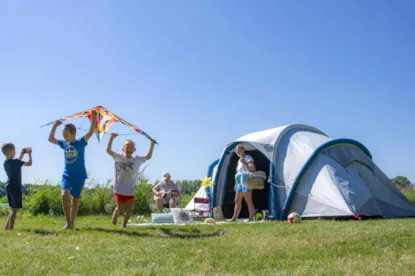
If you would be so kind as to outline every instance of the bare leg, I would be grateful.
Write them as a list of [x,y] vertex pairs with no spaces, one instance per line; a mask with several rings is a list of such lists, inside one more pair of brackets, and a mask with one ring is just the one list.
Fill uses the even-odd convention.
[[125,204],[117,204],[117,206],[114,211],[112,219],[112,223],[115,225],[117,224],[118,216],[119,215],[123,213],[124,213],[125,208]]
[[235,205],[234,214],[231,220],[232,221],[236,221],[238,219],[240,212],[242,208],[243,193],[236,193],[235,198]]
[[249,214],[249,220],[252,222],[255,214],[255,210],[254,205],[252,198],[252,192],[244,192],[244,197],[246,202],[248,206]]
[[129,218],[131,215],[133,210],[134,204],[134,202],[127,202],[126,206],[126,210],[124,218],[123,227],[124,228],[126,228],[126,226],[128,222]]
[[116,225],[117,224],[118,214],[119,216],[118,211],[118,206],[116,206],[113,213],[112,218],[112,224]]
[[8,215],[8,218],[6,223],[5,230],[10,230],[11,219],[12,215],[12,211],[11,209]]
[[159,213],[163,213],[164,198],[157,198],[156,202]]
[[78,209],[78,204],[79,200],[80,199],[72,197],[74,198],[72,198],[71,215],[70,219],[71,227],[72,228],[74,228],[75,219],[77,215]]
[[13,230],[14,229],[14,225],[17,213],[19,209],[15,208],[13,208],[12,211],[12,215],[11,217],[9,230]]
[[62,190],[61,192],[62,204],[63,210],[66,220],[66,224],[64,228],[65,229],[69,229],[71,228],[70,213],[70,190]]
[[175,208],[177,203],[177,198],[176,197],[172,197],[169,202],[170,209],[171,208]]

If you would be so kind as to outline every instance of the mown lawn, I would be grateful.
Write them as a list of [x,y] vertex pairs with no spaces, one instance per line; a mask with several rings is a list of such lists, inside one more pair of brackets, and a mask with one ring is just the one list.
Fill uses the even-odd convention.
[[[76,227],[78,230],[62,231],[63,218],[40,217],[36,218],[18,218],[14,232],[0,231],[0,275],[415,275],[415,219],[374,220],[368,221],[304,221],[300,224],[291,225],[286,222],[268,222],[260,224],[248,224],[208,226],[204,225],[194,226],[130,227],[125,230],[110,224],[110,217],[79,217]],[[0,222],[3,226],[6,220],[2,216]]]

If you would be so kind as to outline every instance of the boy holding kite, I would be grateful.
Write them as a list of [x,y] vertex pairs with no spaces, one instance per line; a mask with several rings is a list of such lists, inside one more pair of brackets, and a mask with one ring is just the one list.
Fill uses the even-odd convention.
[[112,156],[115,162],[115,169],[114,192],[117,206],[114,211],[112,219],[112,222],[115,226],[117,223],[118,215],[123,214],[125,209],[126,209],[122,226],[125,228],[129,218],[131,216],[134,205],[135,186],[139,175],[139,170],[141,165],[152,157],[155,141],[151,139],[151,145],[148,154],[144,156],[133,155],[136,150],[135,143],[131,140],[125,141],[123,147],[123,154],[119,154],[112,151],[112,146],[113,140],[119,135],[114,133],[113,132],[107,146],[107,153]]
[[[61,120],[56,121],[49,136],[49,142],[59,146],[64,150],[65,166],[62,178],[62,190],[61,194],[62,198],[62,203],[64,214],[66,218],[66,225],[64,229],[73,229],[78,210],[78,202],[80,198],[87,175],[84,156],[86,147],[88,141],[94,133],[97,117],[97,113],[94,109],[92,112],[92,120],[90,128],[87,134],[80,139],[76,140],[76,127],[72,124],[65,125],[63,131],[64,140],[57,140],[55,137],[56,128],[62,124]],[[72,194],[72,206],[70,203],[70,197]]]

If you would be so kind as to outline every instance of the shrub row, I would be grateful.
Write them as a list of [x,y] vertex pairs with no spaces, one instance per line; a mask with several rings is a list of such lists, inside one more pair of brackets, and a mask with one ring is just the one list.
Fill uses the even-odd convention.
[[[49,183],[45,183],[41,185],[31,185],[27,196],[24,197],[23,202],[23,212],[36,216],[37,215],[63,215],[63,212],[61,200],[61,185],[52,185]],[[113,188],[109,180],[105,185],[87,184],[83,191],[79,204],[78,215],[88,215],[111,214],[115,207],[115,201],[113,193]],[[143,179],[135,186],[135,202],[133,214],[140,215],[148,215],[152,212],[150,205],[153,201],[152,185],[145,179]],[[0,206],[0,215],[6,215],[9,209],[4,204]]]

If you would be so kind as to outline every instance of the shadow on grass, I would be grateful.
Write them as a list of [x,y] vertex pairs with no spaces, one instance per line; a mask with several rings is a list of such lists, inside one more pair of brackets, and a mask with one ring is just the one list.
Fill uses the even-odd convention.
[[[95,231],[108,233],[128,236],[135,237],[143,237],[164,238],[168,238],[191,239],[198,239],[219,236],[223,236],[225,232],[221,231],[215,231],[207,233],[201,233],[201,231],[197,229],[173,229],[175,230],[163,228],[155,229],[146,229],[142,231],[129,231],[121,229],[109,229],[103,228],[97,227],[99,228],[92,228],[90,227],[85,230],[90,231]],[[160,231],[163,233],[156,233]]]
[[222,231],[213,231],[209,233],[201,233],[200,230],[194,229],[190,229],[193,231],[188,231],[185,229],[174,229],[174,231],[171,230],[173,229],[168,229],[163,228],[159,229],[161,230],[166,238],[170,238],[191,239],[197,239],[210,237],[221,236],[225,233]]
[[44,236],[50,236],[48,235],[54,236],[58,236],[58,232],[54,231],[50,231],[42,229],[24,229],[20,230],[22,231],[39,235]]

